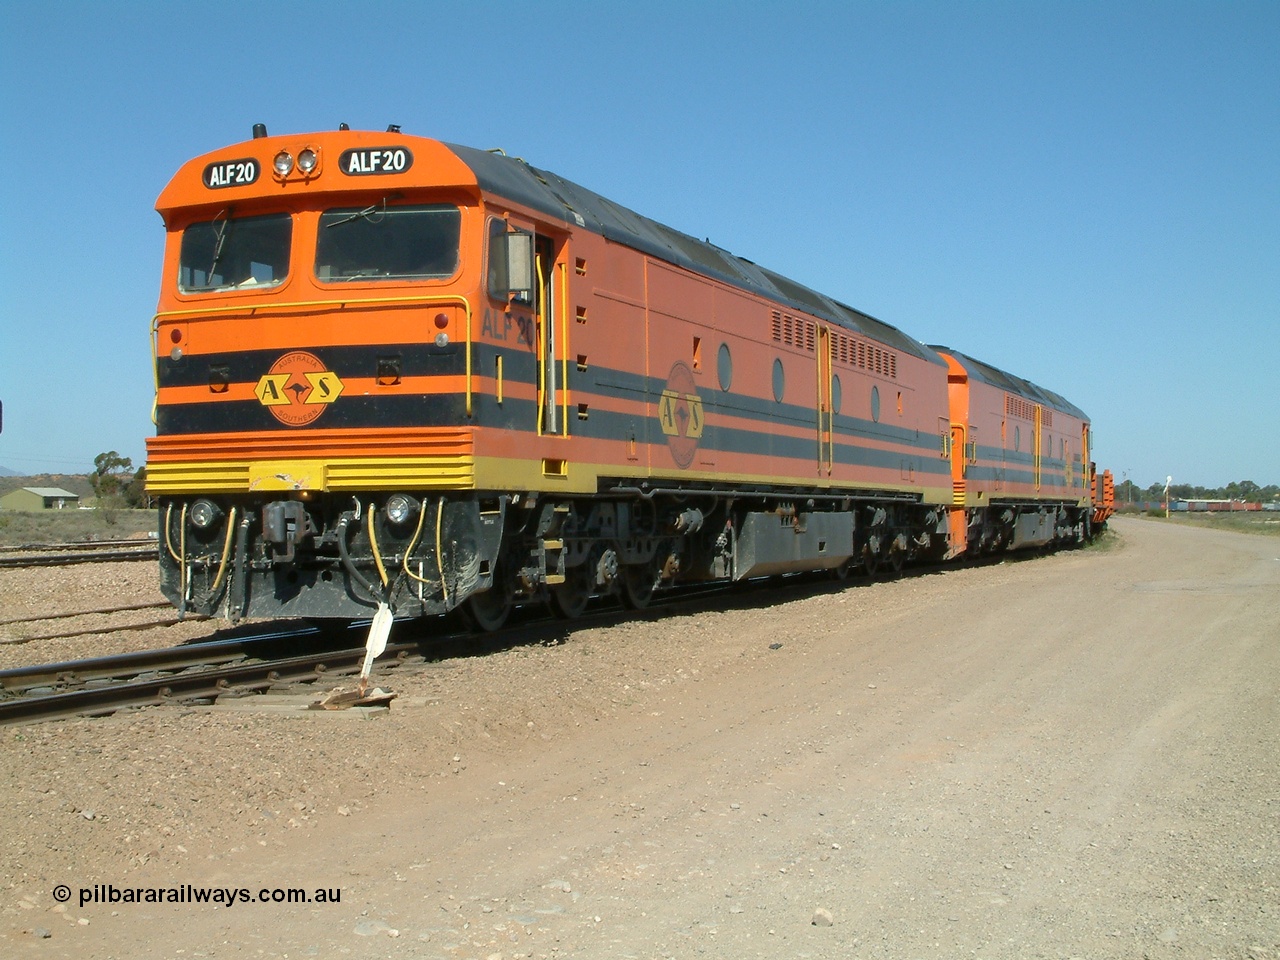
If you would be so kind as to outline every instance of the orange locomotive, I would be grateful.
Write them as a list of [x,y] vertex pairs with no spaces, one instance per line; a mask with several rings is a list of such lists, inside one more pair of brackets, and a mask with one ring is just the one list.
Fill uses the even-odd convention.
[[499,626],[514,605],[544,598],[563,616],[578,615],[592,596],[612,593],[636,607],[673,582],[863,567],[1084,539],[1095,525],[1086,418],[1059,397],[954,352],[940,353],[873,318],[718,248],[635,214],[571,182],[507,156],[405,135],[396,128],[271,137],[258,125],[253,139],[188,162],[163,191],[157,205],[166,225],[165,275],[154,325],[157,435],[148,442],[147,489],[160,498],[161,587],[179,609],[227,616],[359,617],[385,604],[406,617],[463,608],[483,629]]

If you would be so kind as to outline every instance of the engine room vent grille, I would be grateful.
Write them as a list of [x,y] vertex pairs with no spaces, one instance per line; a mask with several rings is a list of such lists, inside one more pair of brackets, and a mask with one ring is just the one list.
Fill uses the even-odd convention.
[[[855,339],[835,330],[831,330],[831,346],[833,359],[837,362],[889,378],[897,378],[897,353]],[[774,341],[815,353],[816,324],[810,321],[774,310],[772,316],[772,337]]]
[[1006,398],[1005,411],[1007,416],[1016,417],[1030,421],[1034,419],[1034,406],[1029,402],[1021,398],[1006,394]]
[[832,331],[832,349],[835,361],[887,377],[896,379],[897,375],[896,365],[897,357],[896,353],[854,339],[838,332]]
[[812,352],[815,350],[815,324],[810,321],[773,310],[772,317],[772,340]]
[[[1036,405],[1022,398],[1006,394],[1005,412],[1007,416],[1016,417],[1034,422]],[[1052,411],[1046,408],[1041,408],[1041,426],[1047,428],[1051,428],[1053,424]]]

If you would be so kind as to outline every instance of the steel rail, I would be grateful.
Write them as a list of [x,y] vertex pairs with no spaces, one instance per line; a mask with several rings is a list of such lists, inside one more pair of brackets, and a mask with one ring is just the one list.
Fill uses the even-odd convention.
[[[0,646],[17,646],[34,642],[61,639],[68,639],[113,633],[133,632],[156,628],[175,626],[183,621],[182,617],[174,616],[135,623],[121,624],[30,636],[11,638],[0,640]],[[187,619],[191,621],[202,621],[206,617],[189,615]]]
[[158,546],[153,543],[142,549],[107,550],[94,552],[48,553],[39,553],[27,555],[12,555],[0,556],[0,568],[15,568],[49,566],[63,566],[88,563],[130,561],[149,561],[158,559]]
[[91,616],[106,616],[120,613],[173,607],[168,601],[157,601],[147,603],[65,612],[0,619],[0,626]]
[[156,544],[156,537],[132,538],[116,540],[102,540],[74,541],[62,543],[39,543],[16,545],[0,545],[0,553],[53,551],[60,550],[98,550],[106,548],[117,548],[151,546]]
[[12,693],[41,688],[84,684],[96,680],[132,677],[151,672],[176,671],[203,666],[212,666],[244,659],[250,655],[250,648],[241,640],[219,643],[152,650],[80,660],[28,666],[0,671],[0,689]]
[[175,671],[253,658],[264,661],[285,656],[310,655],[343,648],[350,643],[345,629],[338,638],[324,641],[316,627],[307,625],[289,630],[276,630],[246,637],[190,643],[177,646],[0,670],[0,690],[13,693],[40,687],[83,684],[95,680],[129,678],[152,672]]
[[[103,715],[128,707],[150,705],[185,699],[211,697],[234,691],[260,691],[282,682],[313,681],[325,676],[346,674],[359,670],[365,654],[363,646],[248,664],[240,663],[168,676],[142,679],[44,696],[11,698],[0,702],[0,726],[83,716]],[[402,658],[419,648],[417,643],[401,643],[388,646],[379,662]]]

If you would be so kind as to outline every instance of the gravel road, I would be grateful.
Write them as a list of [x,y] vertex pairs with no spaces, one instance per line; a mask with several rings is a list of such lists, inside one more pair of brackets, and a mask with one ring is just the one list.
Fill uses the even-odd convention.
[[[442,662],[384,680],[400,696],[385,714],[302,712],[277,697],[240,708],[174,708],[0,731],[0,955],[51,957],[757,958],[1280,958],[1280,541],[1142,520],[1119,520],[1104,547],[982,568],[952,569],[875,585],[749,596],[728,609],[568,631],[556,642]],[[209,887],[340,891],[340,903],[79,903],[96,883],[127,889]],[[73,890],[67,905],[53,899],[57,883]]]

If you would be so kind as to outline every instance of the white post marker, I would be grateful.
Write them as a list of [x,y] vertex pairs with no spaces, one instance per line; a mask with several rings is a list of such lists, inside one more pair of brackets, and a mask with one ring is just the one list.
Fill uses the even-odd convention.
[[358,689],[359,694],[363,696],[367,688],[372,665],[376,658],[385,651],[393,621],[392,610],[386,602],[380,602],[378,609],[371,623],[366,643],[366,649]]

